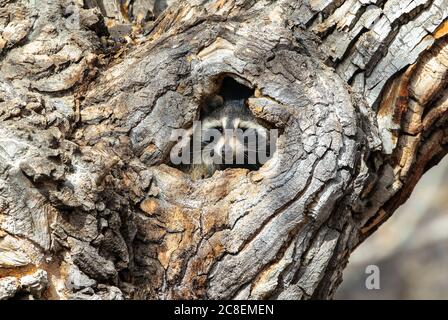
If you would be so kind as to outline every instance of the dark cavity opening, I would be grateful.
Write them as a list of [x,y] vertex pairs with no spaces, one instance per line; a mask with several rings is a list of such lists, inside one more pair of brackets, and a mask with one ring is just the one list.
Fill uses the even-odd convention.
[[240,83],[231,77],[224,77],[221,83],[220,89],[218,93],[225,100],[236,100],[240,99],[245,100],[253,96],[254,94],[254,90]]

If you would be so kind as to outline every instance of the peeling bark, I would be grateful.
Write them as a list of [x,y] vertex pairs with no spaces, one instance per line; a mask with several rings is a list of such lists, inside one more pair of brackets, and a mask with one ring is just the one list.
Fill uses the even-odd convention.
[[[339,283],[350,253],[406,201],[420,177],[446,154],[447,144],[448,0],[326,1],[204,1],[190,0],[169,2],[136,0],[130,8],[111,1],[36,1],[0,0],[0,298],[8,298],[22,292],[49,299],[290,299],[331,298]],[[217,172],[209,179],[195,180],[170,165],[167,159],[173,144],[169,140],[172,129],[189,127],[198,117],[202,101],[218,91],[222,77],[232,77],[256,92],[247,102],[254,115],[281,130],[274,157],[256,172],[238,168]],[[48,282],[34,289],[20,284],[22,278],[41,273],[48,276]]]

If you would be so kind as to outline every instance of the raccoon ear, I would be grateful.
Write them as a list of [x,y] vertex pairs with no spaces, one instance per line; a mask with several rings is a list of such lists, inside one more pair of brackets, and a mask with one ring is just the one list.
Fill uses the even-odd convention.
[[217,108],[223,106],[224,102],[224,100],[222,96],[218,95],[213,95],[215,96],[212,96],[207,99],[205,105],[204,103],[203,111],[207,113],[211,112]]

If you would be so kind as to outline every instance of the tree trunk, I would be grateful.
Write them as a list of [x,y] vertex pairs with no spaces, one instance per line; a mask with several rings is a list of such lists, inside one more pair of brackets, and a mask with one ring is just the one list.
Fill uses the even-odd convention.
[[[27,294],[48,299],[292,299],[331,298],[341,280],[341,275],[351,252],[383,223],[409,196],[420,177],[446,154],[447,142],[448,0],[382,0],[361,1],[285,0],[169,1],[170,6],[165,10],[166,1],[135,0],[131,7],[110,1],[20,0],[0,0],[0,298],[20,297]],[[276,153],[260,170],[232,169],[217,172],[209,179],[197,180],[169,165],[168,157],[173,144],[169,139],[172,129],[188,127],[197,118],[204,99],[218,92],[224,77],[232,78],[254,91],[247,104],[254,115],[280,130]]]

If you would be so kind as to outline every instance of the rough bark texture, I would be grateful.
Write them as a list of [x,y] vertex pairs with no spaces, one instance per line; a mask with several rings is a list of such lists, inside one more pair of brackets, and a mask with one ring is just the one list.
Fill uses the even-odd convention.
[[[201,298],[224,299],[292,299],[331,298],[341,279],[341,274],[351,252],[407,199],[422,174],[446,155],[447,145],[448,0],[392,0],[174,1],[156,1],[134,0],[133,6],[119,5],[120,1],[0,0],[0,299],[30,295],[50,299],[136,299]],[[259,170],[231,169],[217,172],[209,179],[194,181],[187,175],[167,165],[167,157],[173,144],[168,141],[172,128],[186,128],[197,118],[202,100],[217,91],[223,76],[230,76],[256,91],[248,104],[255,115],[282,130],[275,156]]]

